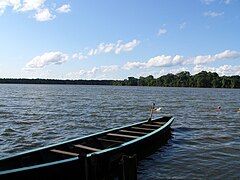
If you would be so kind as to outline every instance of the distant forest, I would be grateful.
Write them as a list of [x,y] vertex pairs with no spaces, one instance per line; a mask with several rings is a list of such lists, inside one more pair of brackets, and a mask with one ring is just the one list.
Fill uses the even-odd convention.
[[144,77],[137,78],[131,77],[122,81],[114,81],[113,85],[118,85],[125,86],[123,85],[132,86],[151,86],[172,87],[191,87],[212,88],[240,88],[240,77],[239,75],[233,76],[224,76],[220,77],[217,73],[213,72],[214,73],[210,72],[203,71],[197,74],[193,75],[186,71],[182,71],[182,72],[175,74],[176,75],[170,73],[166,75],[164,75],[158,78],[155,78],[151,75]]
[[240,75],[230,76],[220,76],[214,72],[209,72],[203,71],[197,74],[193,75],[186,71],[182,71],[182,72],[175,74],[170,73],[162,76],[158,78],[155,78],[151,75],[144,77],[134,78],[136,77],[128,77],[128,79],[120,80],[67,80],[45,79],[16,79],[4,78],[0,79],[0,83],[17,84],[54,84],[77,85],[104,85],[127,86],[150,86],[173,87],[191,87],[214,88],[240,88]]
[[113,80],[66,80],[48,79],[16,79],[6,78],[2,78],[1,80],[0,78],[0,83],[9,84],[55,84],[72,85],[113,85]]

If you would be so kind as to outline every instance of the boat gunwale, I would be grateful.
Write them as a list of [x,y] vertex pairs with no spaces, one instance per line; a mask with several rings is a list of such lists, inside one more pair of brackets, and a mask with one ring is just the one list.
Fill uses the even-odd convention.
[[[11,156],[0,158],[0,161],[3,160],[16,157],[20,155],[24,155],[29,153],[33,153],[38,151],[50,149],[50,148],[62,145],[76,141],[86,138],[87,138],[103,134],[121,129],[122,129],[134,126],[148,122],[148,120],[143,120],[145,121],[138,122],[124,126],[118,127],[111,129],[99,132],[81,137],[62,142],[42,147],[31,150],[25,151]],[[162,126],[145,135],[139,137],[121,144],[115,147],[104,149],[98,152],[94,152],[92,153],[86,154],[86,157],[89,157],[93,155],[98,155],[124,147],[137,142],[153,135],[160,131],[166,127],[172,124],[174,117],[172,116],[164,116],[157,118],[152,120],[152,121],[156,121],[165,117],[169,117],[169,120]],[[79,160],[79,157],[73,157],[67,159],[59,160],[51,162],[44,163],[30,166],[17,168],[8,170],[0,171],[0,175],[2,175],[12,173],[29,170],[43,167],[48,166],[52,166],[52,165],[64,163]]]
[[[144,139],[153,135],[170,125],[171,125],[174,119],[174,117],[170,116],[169,116],[170,118],[166,123],[158,128],[147,134],[139,137],[135,139],[128,141],[119,145],[115,147],[104,149],[102,151],[96,152],[91,153],[87,154],[87,157],[89,157],[94,154],[95,155],[99,155],[103,153],[107,153],[106,152],[115,150],[119,148],[121,148],[125,146],[129,146],[127,145],[132,144],[142,140],[143,139]],[[160,119],[162,118],[158,118],[151,121],[157,121],[155,120]],[[143,122],[147,122],[149,121],[145,121]]]
[[68,162],[75,161],[79,159],[78,157],[72,157],[74,158],[70,158],[56,161],[46,163],[34,165],[25,167],[23,167],[12,169],[1,171],[0,170],[0,175],[2,175],[12,173],[23,171],[34,169],[40,168],[42,167],[51,166],[56,164],[60,164]]

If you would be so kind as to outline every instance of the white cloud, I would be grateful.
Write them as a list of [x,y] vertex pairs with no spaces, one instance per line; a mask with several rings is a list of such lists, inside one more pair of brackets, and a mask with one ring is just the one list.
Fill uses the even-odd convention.
[[128,69],[126,70],[137,68],[143,68],[160,67],[168,67],[172,66],[181,65],[184,63],[184,59],[183,56],[177,55],[173,57],[171,56],[159,55],[161,56],[157,56],[150,59],[145,63],[139,62],[127,62],[123,67],[123,69]]
[[[75,53],[70,57],[73,59],[81,60],[88,59],[90,55],[91,56],[103,53],[115,52],[117,54],[123,51],[130,51],[141,42],[137,41],[139,40],[134,40],[125,44],[121,43],[123,42],[118,40],[116,44],[111,43],[107,44],[102,43],[95,49],[91,49],[89,52],[85,53],[79,52],[81,53]],[[24,69],[29,70],[38,68],[42,68],[51,64],[60,64],[64,63],[69,59],[69,55],[65,54],[61,52],[57,51],[58,52],[47,52],[40,56],[37,56],[27,63]],[[37,16],[35,17],[40,21],[47,20],[45,19],[51,18],[55,18],[50,16],[47,12],[43,12],[45,13],[41,13]],[[105,72],[106,71],[106,67],[104,66],[100,68],[102,69],[101,70]]]
[[31,61],[27,63],[24,69],[27,70],[37,69],[42,68],[48,65],[54,64],[57,65],[65,63],[69,58],[68,55],[58,51],[56,52],[52,52],[44,53],[43,55],[34,57]]
[[14,9],[12,10],[17,10],[21,5],[20,0],[0,0],[0,15],[2,15],[7,7],[11,7]]
[[[9,7],[13,9],[13,11],[18,12],[26,13],[32,11],[30,12],[34,12],[35,14],[33,17],[38,21],[47,21],[52,20],[57,16],[53,14],[52,14],[50,10],[53,9],[53,4],[51,8],[50,6],[45,3],[47,1],[45,0],[22,0],[24,1],[18,0],[0,0],[0,15],[2,15],[5,11],[6,8]],[[59,8],[55,10],[59,13],[66,13],[70,11],[70,5],[68,4],[64,4],[66,5],[63,5]]]
[[146,67],[162,67],[173,66],[182,64],[184,59],[183,58],[183,57],[179,55],[173,56],[175,57],[162,55],[161,56],[157,56],[153,58],[152,58],[146,63]]
[[132,39],[132,41],[125,44],[121,44],[121,41],[118,42],[115,49],[115,53],[118,54],[125,51],[125,52],[127,51],[131,51],[137,46],[140,44],[140,41],[134,39],[133,41]]
[[37,10],[38,10],[42,8],[43,6],[44,8],[44,4],[46,0],[24,0],[22,5],[20,9],[18,10],[24,12],[26,11]]
[[213,62],[219,60],[233,59],[240,58],[240,52],[229,50],[225,50],[225,51],[218,53],[214,55],[201,55],[190,58],[185,57],[180,55],[171,56],[161,55],[154,57],[150,59],[146,62],[127,62],[123,67],[123,69],[129,70],[132,69],[147,68],[158,67],[167,67],[183,65],[192,65],[190,64],[196,65],[205,64]]
[[37,12],[34,16],[34,18],[38,21],[44,21],[53,20],[56,16],[51,14],[48,9],[41,9],[37,11]]
[[123,41],[119,40],[118,39],[117,43],[110,43],[106,44],[104,43],[100,43],[96,49],[90,49],[87,54],[88,56],[92,56],[105,53],[115,52],[115,54],[120,54],[121,52],[132,51],[134,48],[140,44],[140,41],[135,39],[129,42],[124,44]]
[[226,50],[222,52],[215,55],[214,54],[215,59],[232,59],[239,58],[240,56],[240,52],[230,50]]
[[66,13],[71,11],[70,6],[69,4],[65,4],[55,10],[58,12],[59,13]]
[[112,43],[107,44],[103,43],[100,43],[96,49],[92,49],[88,52],[88,56],[93,56],[98,54],[107,53],[108,53],[114,50],[116,45]]
[[197,56],[193,58],[192,59],[193,64],[204,64],[209,63],[215,61],[215,58],[211,55],[200,56],[202,55],[198,56]]
[[84,55],[81,53],[76,53],[72,55],[72,59],[83,60],[88,58],[88,56]]
[[224,51],[214,55],[197,56],[193,58],[191,58],[193,59],[189,62],[197,65],[200,64],[204,64],[213,62],[217,60],[228,59],[235,59],[240,57],[240,52],[230,50],[226,50]]
[[130,69],[134,69],[145,68],[146,67],[146,63],[142,62],[127,62],[123,67],[123,69],[130,70]]
[[167,29],[163,27],[161,28],[160,28],[157,34],[159,36],[160,36],[167,33]]
[[107,79],[105,78],[111,79],[111,74],[110,76],[109,73],[118,71],[118,66],[116,65],[112,65],[110,66],[106,66],[94,67],[90,70],[81,70],[78,72],[73,72],[69,73],[66,75],[66,79],[99,79]]
[[203,15],[209,17],[213,17],[211,18],[222,16],[224,15],[224,12],[219,12],[207,11],[209,12],[204,12]]
[[240,75],[240,66],[226,65],[225,65],[218,67],[209,67],[200,65],[196,65],[193,69],[193,70],[192,74],[196,74],[202,71],[206,71],[215,72],[219,74],[221,76],[228,75],[226,76],[236,75]]

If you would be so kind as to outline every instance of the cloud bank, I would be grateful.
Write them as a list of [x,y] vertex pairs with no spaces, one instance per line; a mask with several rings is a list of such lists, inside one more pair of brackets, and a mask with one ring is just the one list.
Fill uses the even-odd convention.
[[62,64],[66,62],[70,59],[69,56],[73,59],[82,60],[87,59],[91,56],[113,52],[116,54],[119,54],[123,52],[127,52],[131,51],[137,46],[140,44],[140,41],[133,39],[135,40],[129,41],[131,42],[124,43],[120,40],[115,43],[107,43],[109,44],[103,43],[99,44],[97,48],[89,50],[89,51],[85,53],[79,52],[81,53],[75,53],[71,56],[67,54],[58,51],[56,52],[48,52],[38,56],[34,57],[31,61],[27,63],[24,69],[27,70],[32,70],[46,67],[46,66],[54,64]]
[[150,59],[146,62],[128,62],[122,67],[127,70],[139,68],[143,68],[162,67],[167,67],[183,65],[198,65],[210,63],[218,60],[229,59],[233,59],[240,58],[240,52],[229,50],[225,50],[225,51],[218,53],[214,55],[201,55],[193,57],[190,58],[179,55],[171,56],[161,55],[154,57]]
[[[182,71],[188,71],[192,74],[198,73],[204,70],[205,71],[217,72],[220,75],[240,75],[240,65],[222,65],[218,67],[210,67],[205,65],[216,61],[227,60],[232,60],[240,58],[240,52],[232,50],[226,50],[224,51],[210,55],[200,55],[192,57],[185,57],[181,55],[169,56],[171,55],[159,55],[151,58],[145,62],[135,61],[130,61],[125,64],[121,65],[115,65],[95,67],[89,70],[83,69],[76,72],[71,72],[66,74],[65,77],[68,79],[107,79],[111,78],[113,73],[117,73],[125,71],[125,74],[128,70],[137,69],[141,69],[141,73],[138,73],[138,75],[148,75],[150,74],[158,77],[165,74],[170,73],[175,74]],[[61,65],[67,62],[71,59],[87,59],[92,56],[104,53],[108,53],[112,52],[116,54],[116,49],[123,45],[123,50],[119,51],[119,53],[125,51],[124,47],[128,50],[132,50],[138,42],[136,39],[127,43],[108,43],[109,44],[102,43],[96,48],[92,50],[88,51],[84,54],[80,53],[73,54],[72,56],[58,51],[54,52],[48,52],[34,58],[26,64],[24,70],[33,70],[42,69],[50,65]]]
[[141,72],[136,74],[137,77],[141,76],[145,76],[152,75],[155,77],[159,77],[166,74],[171,73],[175,74],[184,71],[188,71],[192,74],[196,74],[202,71],[206,71],[217,72],[221,76],[226,75],[230,76],[231,75],[240,75],[240,66],[228,65],[224,65],[217,67],[210,67],[205,64],[211,63],[215,61],[222,60],[232,60],[240,58],[240,52],[231,50],[226,50],[212,55],[200,55],[192,57],[185,57],[181,55],[170,56],[162,55],[157,56],[152,58],[145,62],[128,62],[122,66],[113,65],[111,66],[107,66],[95,67],[89,70],[81,70],[78,72],[67,73],[67,78],[72,79],[111,79],[113,72],[118,73],[121,71],[125,71],[125,74],[128,70],[137,69],[141,69]]
[[193,69],[192,73],[194,74],[198,73],[202,71],[209,71],[218,73],[220,76],[224,76],[224,75],[228,76],[235,75],[240,75],[240,66],[225,65],[218,67],[209,67],[200,65],[196,65]]

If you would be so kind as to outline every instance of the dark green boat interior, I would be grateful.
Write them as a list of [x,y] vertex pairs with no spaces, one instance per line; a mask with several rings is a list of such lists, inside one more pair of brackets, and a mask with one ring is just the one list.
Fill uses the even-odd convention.
[[85,156],[91,153],[100,152],[107,149],[117,147],[122,144],[135,140],[149,134],[162,127],[165,123],[169,121],[172,117],[165,116],[161,118],[150,121],[152,122],[145,121],[141,123],[137,123],[130,126],[126,126],[121,128],[117,128],[81,138],[46,147],[41,148],[34,150],[22,153],[6,158],[0,159],[0,171],[4,171],[8,170],[15,169],[37,165],[60,161],[80,156]]

